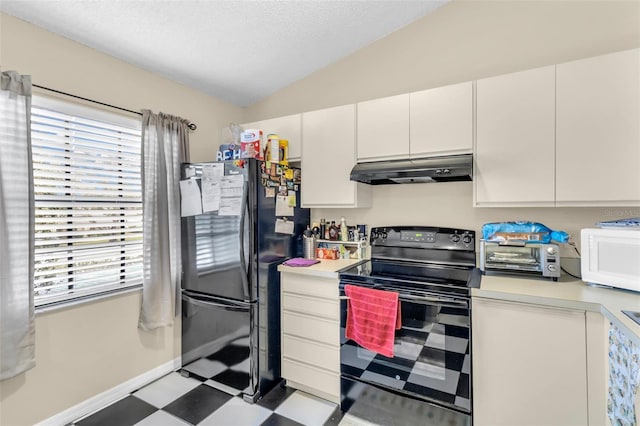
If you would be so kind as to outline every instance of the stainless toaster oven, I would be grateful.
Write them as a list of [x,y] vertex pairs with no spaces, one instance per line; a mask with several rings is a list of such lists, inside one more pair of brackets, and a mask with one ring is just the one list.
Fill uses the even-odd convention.
[[560,276],[561,270],[559,248],[557,244],[529,243],[509,241],[506,245],[505,242],[496,242],[480,240],[480,268],[483,273],[498,273],[535,275],[547,278],[552,278],[555,282]]

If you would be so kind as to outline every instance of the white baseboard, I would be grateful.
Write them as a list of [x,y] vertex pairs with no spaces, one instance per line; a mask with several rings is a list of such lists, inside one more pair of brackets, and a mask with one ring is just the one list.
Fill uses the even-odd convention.
[[58,426],[67,424],[102,408],[126,396],[130,393],[163,376],[181,367],[181,358],[176,358],[170,361],[99,394],[55,415],[37,424],[36,426]]

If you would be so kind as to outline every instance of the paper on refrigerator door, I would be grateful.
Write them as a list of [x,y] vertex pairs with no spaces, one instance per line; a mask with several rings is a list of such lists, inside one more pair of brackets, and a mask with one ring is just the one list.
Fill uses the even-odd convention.
[[242,212],[242,199],[244,184],[244,179],[242,175],[231,175],[220,178],[220,186],[221,194],[219,210],[218,214],[221,216],[239,216]]
[[294,233],[294,223],[293,221],[289,221],[285,219],[276,219],[275,230],[276,233],[279,233],[293,235]]
[[224,197],[220,199],[220,206],[218,214],[220,216],[240,216],[242,209],[242,197]]
[[197,215],[202,213],[202,205],[200,189],[195,179],[189,179],[180,181],[181,203],[181,216],[183,217]]
[[220,178],[221,184],[221,197],[233,197],[235,196],[242,197],[244,181],[243,175],[228,175]]
[[275,216],[294,216],[294,208],[289,205],[289,199],[287,195],[277,195],[276,200],[276,209]]
[[217,163],[215,164],[202,164],[202,179],[211,178],[218,178],[224,176],[224,164]]
[[219,210],[220,206],[221,192],[221,183],[219,177],[211,177],[207,178],[203,177],[201,181],[202,191],[202,206],[203,212],[207,212]]

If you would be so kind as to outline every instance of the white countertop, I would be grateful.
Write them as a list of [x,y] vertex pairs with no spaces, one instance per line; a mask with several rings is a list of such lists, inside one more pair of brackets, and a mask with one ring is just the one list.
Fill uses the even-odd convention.
[[282,272],[307,275],[330,278],[338,278],[338,272],[366,261],[366,259],[348,259],[326,260],[322,259],[319,263],[306,267],[291,267],[280,264],[277,271]]
[[589,311],[600,312],[619,328],[625,332],[635,343],[640,345],[640,326],[620,311],[625,310],[640,311],[640,293],[588,285],[582,281],[565,275],[557,282],[545,279],[527,278],[508,276],[483,275],[480,288],[470,290],[472,297],[479,297],[518,302],[536,304]]

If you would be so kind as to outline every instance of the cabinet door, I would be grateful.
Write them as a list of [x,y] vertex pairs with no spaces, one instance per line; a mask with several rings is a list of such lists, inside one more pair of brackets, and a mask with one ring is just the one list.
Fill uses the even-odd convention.
[[473,353],[472,358],[474,426],[556,425],[587,425],[587,378],[585,329],[585,312],[474,298],[472,304]]
[[302,114],[302,137],[304,144],[301,160],[303,185],[302,198],[302,207],[370,207],[370,186],[350,181],[350,172],[356,162],[356,151],[355,140],[356,124],[355,105],[346,105]]
[[555,66],[550,66],[476,81],[477,131],[475,158],[474,194],[476,206],[554,206],[555,195]]
[[558,205],[640,205],[640,49],[635,49],[557,65],[557,190],[556,197]]
[[433,155],[452,155],[472,152],[473,144],[473,82],[464,83],[436,88],[410,94],[410,158],[418,158]]
[[357,104],[357,161],[370,161],[392,159],[408,158],[409,154],[409,94],[389,97],[363,102]]

